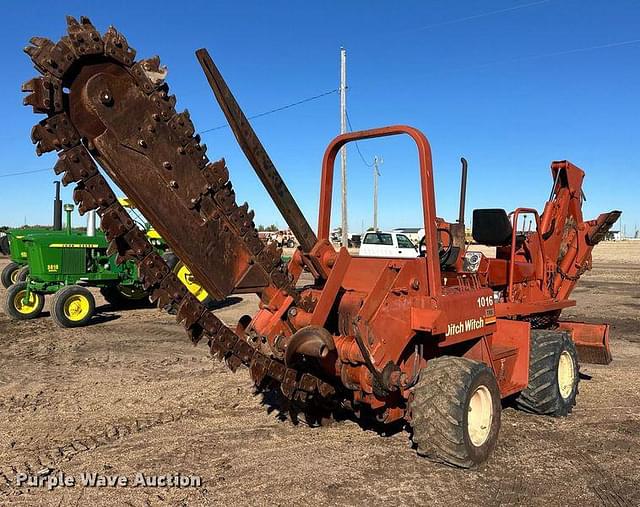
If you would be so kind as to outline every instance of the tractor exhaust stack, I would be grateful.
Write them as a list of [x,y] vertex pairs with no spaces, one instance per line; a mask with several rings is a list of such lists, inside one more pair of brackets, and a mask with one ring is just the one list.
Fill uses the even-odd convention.
[[468,165],[467,160],[463,157],[461,157],[462,170],[461,175],[460,203],[459,208],[459,212],[458,223],[464,225],[466,198],[467,177]]
[[62,202],[60,198],[60,181],[54,181],[55,189],[55,196],[53,210],[53,229],[58,231],[62,230]]

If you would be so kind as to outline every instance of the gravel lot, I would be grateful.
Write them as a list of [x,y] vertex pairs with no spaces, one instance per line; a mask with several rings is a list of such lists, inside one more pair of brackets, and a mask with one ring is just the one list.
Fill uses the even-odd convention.
[[[640,505],[640,242],[599,244],[594,253],[594,269],[583,277],[573,295],[579,304],[564,314],[575,320],[610,322],[614,362],[608,366],[584,365],[578,405],[570,418],[556,419],[528,415],[507,407],[504,411],[500,439],[492,460],[480,471],[463,471],[436,465],[418,457],[410,447],[404,430],[384,437],[349,420],[314,430],[283,419],[252,391],[247,371],[231,373],[208,357],[206,346],[192,347],[171,316],[151,309],[115,313],[100,299],[96,324],[74,331],[56,328],[48,314],[30,322],[15,322],[0,314],[0,504],[59,505],[271,504],[516,505]],[[135,473],[200,475],[202,486],[186,488],[131,487],[89,488],[78,486],[52,489],[15,485],[16,473],[50,475],[61,473],[77,478],[84,472],[125,475],[133,480]],[[256,311],[256,297],[235,297],[217,313],[230,325],[243,314]]]

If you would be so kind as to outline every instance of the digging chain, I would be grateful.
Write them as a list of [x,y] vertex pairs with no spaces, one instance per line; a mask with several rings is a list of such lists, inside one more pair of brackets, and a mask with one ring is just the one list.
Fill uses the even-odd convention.
[[[174,133],[175,150],[196,161],[204,184],[195,191],[188,185],[175,190],[189,210],[197,209],[205,221],[210,218],[220,221],[228,233],[240,236],[247,248],[268,275],[272,285],[293,295],[295,291],[282,264],[280,250],[262,245],[246,204],[238,207],[224,161],[209,163],[187,112],[175,113],[175,97],[168,95],[168,86],[162,82],[163,74],[158,57],[135,63],[135,50],[130,47],[125,38],[111,26],[102,37],[87,18],[81,17],[79,22],[68,16],[68,34],[55,43],[48,39],[36,37],[25,50],[41,75],[23,84],[23,91],[30,93],[23,102],[33,107],[34,112],[46,114],[46,118],[33,128],[31,137],[38,154],[57,150],[59,157],[54,169],[56,174],[62,174],[63,184],[76,183],[73,197],[81,214],[94,209],[102,219],[102,227],[109,242],[109,254],[116,254],[118,264],[132,259],[138,266],[140,281],[160,308],[173,309],[194,344],[206,338],[213,357],[224,361],[233,372],[241,365],[247,366],[256,385],[278,384],[286,397],[303,403],[317,394],[326,398],[335,392],[333,387],[315,376],[286,366],[280,361],[265,354],[251,341],[237,334],[198,301],[177,278],[121,205],[92,158],[90,150],[95,148],[83,140],[70,119],[69,102],[65,97],[64,86],[68,85],[70,68],[76,72],[84,64],[101,60],[117,64],[126,70],[155,106],[151,116],[158,126],[167,125]],[[128,169],[124,167],[110,167],[117,173]]]

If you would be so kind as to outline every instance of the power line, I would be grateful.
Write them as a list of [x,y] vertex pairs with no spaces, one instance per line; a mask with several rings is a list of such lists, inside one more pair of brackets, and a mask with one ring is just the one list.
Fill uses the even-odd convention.
[[28,174],[43,172],[53,170],[50,168],[46,168],[44,169],[38,169],[18,172],[6,174],[2,174],[1,173],[0,178],[3,178],[17,176]]
[[[363,163],[368,167],[373,167],[375,162],[368,163],[362,153],[360,149],[359,144],[356,140],[354,143],[356,147],[358,153]],[[346,115],[349,128],[350,131],[353,132],[353,127],[352,127],[348,112],[347,111]]]
[[485,17],[503,13],[522,9],[544,4],[548,3],[552,0],[540,0],[534,2],[495,10],[468,16],[457,18],[451,20],[419,27],[408,31],[420,31],[443,26],[454,24]]
[[526,56],[494,61],[458,69],[457,70],[479,69],[495,65],[533,60],[551,57],[591,51],[594,50],[618,47],[640,43],[640,39],[632,39],[630,40],[620,41],[616,42],[572,49]]
[[[276,108],[248,117],[248,119],[255,119],[288,109],[332,94],[336,93],[340,90],[336,88],[332,90],[291,103],[280,107]],[[210,132],[230,127],[228,123],[226,123],[218,126],[200,131],[201,134]]]
[[[249,117],[249,119],[255,119],[294,107],[326,96],[338,92],[338,88],[313,96],[273,109]],[[0,178],[12,177],[52,170],[48,168],[46,169],[39,169],[0,175]],[[200,131],[201,134],[229,127],[228,123]]]

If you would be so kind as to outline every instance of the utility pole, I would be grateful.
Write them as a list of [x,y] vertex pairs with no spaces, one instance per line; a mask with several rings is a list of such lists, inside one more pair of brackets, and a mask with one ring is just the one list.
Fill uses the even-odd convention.
[[374,231],[378,231],[378,177],[380,176],[379,167],[384,161],[376,155],[374,157],[374,161],[373,168],[374,166],[373,177],[374,184],[373,205],[373,227]]
[[[348,230],[347,207],[347,155],[346,145],[341,148],[341,180],[342,194],[341,217],[341,242],[343,247],[348,247]],[[341,126],[340,133],[343,134],[347,132],[346,101],[346,49],[341,47],[340,52],[340,112]]]

